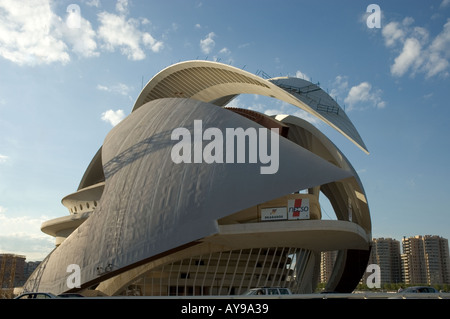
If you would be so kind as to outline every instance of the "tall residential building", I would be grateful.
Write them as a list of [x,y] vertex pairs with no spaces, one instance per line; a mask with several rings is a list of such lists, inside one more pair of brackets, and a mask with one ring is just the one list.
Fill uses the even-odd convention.
[[403,250],[403,254],[401,255],[403,272],[403,281],[407,284],[450,284],[450,265],[448,239],[437,236],[426,235],[424,236],[416,236],[402,239]]
[[25,256],[6,253],[8,254],[0,254],[0,299],[5,298],[11,298],[13,295],[13,291],[14,287],[16,287],[18,283],[24,281],[24,272]]
[[[377,264],[380,268],[380,284],[397,283],[402,282],[401,262],[400,241],[390,238],[376,238],[372,240],[372,246],[369,264]],[[366,272],[364,276],[364,279],[371,274]]]
[[320,276],[320,282],[322,283],[327,283],[331,276],[338,251],[325,251],[321,253]]
[[18,285],[19,283],[23,283],[25,278],[24,276],[25,256],[13,254],[6,253],[4,254],[0,254],[0,288],[11,288]]

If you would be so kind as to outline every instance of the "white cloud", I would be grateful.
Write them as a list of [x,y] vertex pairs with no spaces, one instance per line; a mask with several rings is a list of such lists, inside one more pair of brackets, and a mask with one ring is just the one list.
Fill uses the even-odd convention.
[[[85,58],[100,56],[99,48],[109,51],[118,50],[132,60],[143,60],[146,56],[145,51],[148,49],[154,52],[160,52],[163,47],[163,42],[157,40],[149,33],[141,30],[141,26],[149,23],[146,18],[132,19],[127,19],[128,9],[128,0],[119,0],[115,3],[118,15],[106,12],[102,12],[98,15],[99,25],[98,31],[93,29],[91,23],[80,14],[71,12],[69,8],[72,4],[67,7],[68,11],[63,18],[54,13],[51,6],[52,0],[15,1],[11,0],[1,0],[0,5],[0,56],[19,65],[35,65],[57,63],[65,64],[70,62],[72,53]],[[93,7],[100,7],[100,1],[96,0],[85,1],[86,5]],[[97,45],[99,39],[102,46]]]
[[[0,154],[0,164],[3,163],[5,163],[9,158],[8,156]],[[0,211],[1,213],[1,208]]]
[[238,97],[236,97],[230,101],[226,106],[226,107],[233,108],[246,108],[247,106],[243,104],[240,98]]
[[307,121],[317,127],[319,127],[323,122],[315,116],[301,109],[296,109],[292,114],[292,115],[303,119]]
[[397,41],[402,39],[405,35],[403,30],[400,28],[400,24],[397,22],[391,22],[384,26],[382,30],[382,34],[385,40],[385,45],[389,47],[393,46]]
[[[255,103],[251,103],[251,106],[244,105],[242,101],[237,102],[236,107],[244,108],[262,113],[269,116],[278,115],[292,115],[303,119],[316,126],[318,126],[323,123],[321,120],[307,112],[297,107],[285,102],[279,100],[275,100],[267,97],[262,97],[255,95],[255,102],[262,98],[262,102]],[[233,102],[237,100],[236,98]]]
[[85,4],[91,7],[98,7],[96,8],[100,7],[100,0],[88,0],[84,3],[87,3]]
[[216,36],[214,32],[210,32],[204,39],[200,40],[200,47],[203,53],[208,54],[211,52],[215,45],[215,41],[212,39]]
[[42,216],[38,218],[26,216],[18,216],[10,217],[6,214],[3,214],[7,211],[0,206],[0,252],[7,252],[16,254],[25,255],[27,260],[41,260],[54,248],[55,240],[54,238],[41,232],[40,228],[43,222],[51,219],[47,216]]
[[[427,78],[438,75],[441,75],[445,77],[449,75],[448,69],[450,65],[450,19],[445,23],[441,32],[430,41],[430,35],[428,30],[422,27],[412,27],[414,20],[411,18],[405,18],[402,23],[394,22],[390,22],[383,28],[382,33],[387,47],[391,48],[396,52],[400,52],[394,60],[394,62],[391,66],[391,75],[398,77],[403,76],[409,72],[413,76],[419,73],[423,73]],[[401,47],[400,51],[397,50]]]
[[151,24],[151,21],[149,19],[145,18],[139,18],[140,21],[142,25],[147,25]]
[[345,103],[348,104],[348,108],[345,109],[349,111],[357,108],[364,109],[370,106],[378,108],[384,108],[387,104],[381,98],[381,90],[375,91],[375,93],[372,89],[372,85],[368,82],[363,82],[358,85],[352,87],[349,91],[347,96],[344,100]]
[[14,254],[23,255],[26,257],[26,261],[41,261],[54,249],[55,245],[55,239],[52,237],[43,233],[34,235],[27,233],[20,233],[22,234],[6,235],[0,234],[0,252],[5,253],[10,253]]
[[420,43],[424,43],[428,42],[429,36],[429,31],[422,27],[414,27],[412,30],[412,36],[419,40]]
[[245,48],[251,45],[251,43],[246,43],[238,45],[239,50],[240,49]]
[[349,87],[348,80],[348,76],[338,75],[332,85],[332,88],[329,94],[329,95],[337,101],[340,98],[342,98],[342,96],[346,96],[348,93],[348,85]]
[[151,34],[140,29],[141,25],[147,25],[151,22],[146,18],[133,19],[125,17],[129,14],[128,4],[128,0],[118,0],[116,3],[116,10],[119,14],[115,14],[106,12],[102,12],[97,16],[100,24],[97,33],[98,38],[102,41],[102,48],[111,51],[119,49],[122,54],[127,56],[131,60],[143,60],[146,56],[145,49],[149,49],[156,53],[161,51],[164,46],[163,41],[157,41]]
[[402,52],[395,58],[394,63],[391,67],[391,73],[395,76],[401,76],[407,72],[410,67],[414,67],[414,69],[417,69],[417,66],[420,65],[419,59],[421,55],[421,44],[417,39],[413,38],[409,38],[405,41]]
[[120,109],[116,111],[112,110],[109,110],[103,113],[101,119],[104,121],[109,123],[114,126],[118,124],[120,122],[125,118],[125,114],[123,110]]
[[162,48],[164,44],[160,41],[156,41],[149,33],[139,30],[139,21],[135,19],[126,19],[126,17],[122,15],[118,15],[106,12],[102,12],[98,16],[100,23],[98,31],[98,36],[103,42],[103,48],[113,52],[117,47],[122,54],[127,56],[131,60],[143,60],[146,56],[142,45],[150,49],[154,52],[159,52]]
[[298,78],[305,79],[303,80],[311,81],[311,78],[307,75],[299,70],[297,71],[295,76]]
[[126,96],[128,96],[132,88],[131,88],[125,84],[121,83],[119,83],[111,86],[97,85],[97,89],[103,91],[115,93]]
[[440,54],[435,52],[431,52],[428,56],[428,60],[425,62],[424,66],[424,70],[426,70],[426,77],[430,77],[434,76],[438,74],[443,74],[444,76],[448,76],[449,74],[447,70],[449,65],[449,61],[448,60],[443,58]]
[[[96,34],[92,27],[90,22],[81,16],[78,18],[74,17],[75,13],[68,13],[64,24],[63,22],[60,27],[62,31],[64,38],[68,44],[70,44],[73,52],[82,57],[90,57],[99,56],[100,53],[97,51]],[[80,19],[75,23],[79,24],[75,27],[71,27],[71,19]]]
[[350,104],[351,105],[352,105],[360,101],[365,101],[369,100],[370,95],[371,85],[367,82],[363,82],[358,85],[351,88],[345,100],[345,102]]
[[4,213],[8,210],[0,206],[0,234],[7,236],[13,235],[24,234],[28,233],[31,234],[42,234],[43,236],[47,236],[40,232],[40,228],[42,223],[50,219],[48,216],[41,216],[38,218],[26,216],[18,216],[10,217]]
[[450,54],[449,50],[450,40],[450,20],[449,18],[443,28],[443,31],[437,36],[435,38],[431,44],[430,47],[431,51],[441,52],[439,51],[446,52],[447,56],[447,58]]
[[67,51],[67,45],[62,39],[62,35],[57,27],[61,25],[61,18],[53,13],[50,6],[49,0],[36,0],[32,2],[28,2],[9,0],[0,1],[0,37],[0,56],[20,65],[26,65],[47,64],[55,62],[66,63],[70,61],[70,57]]
[[124,15],[128,14],[128,0],[117,0],[116,5],[116,9],[119,13]]
[[446,7],[450,5],[450,0],[443,0],[441,4],[440,5],[441,8]]
[[164,46],[163,42],[155,40],[150,34],[145,32],[145,33],[142,34],[142,38],[144,45],[150,48],[151,48],[152,51],[156,53],[160,51]]
[[264,114],[270,116],[274,115],[278,115],[280,112],[280,110],[276,109],[268,109],[264,111]]
[[351,111],[356,109],[361,110],[366,109],[370,107],[380,108],[384,108],[386,106],[386,102],[381,99],[382,91],[380,90],[373,90],[371,84],[366,81],[354,86],[349,89],[348,76],[338,75],[333,83],[333,87],[330,94],[340,105],[339,99],[343,99],[344,105],[346,111]]
[[231,51],[227,48],[225,47],[219,51],[219,53],[227,55],[231,54]]

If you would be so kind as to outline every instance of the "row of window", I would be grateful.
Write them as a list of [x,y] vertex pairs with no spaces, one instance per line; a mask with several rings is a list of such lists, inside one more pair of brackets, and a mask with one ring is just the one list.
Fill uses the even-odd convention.
[[86,202],[84,206],[81,204],[75,206],[69,209],[72,214],[75,214],[79,212],[81,212],[86,209],[87,210],[91,209],[92,206],[92,210],[96,208],[97,206],[97,201],[92,201],[94,202]]

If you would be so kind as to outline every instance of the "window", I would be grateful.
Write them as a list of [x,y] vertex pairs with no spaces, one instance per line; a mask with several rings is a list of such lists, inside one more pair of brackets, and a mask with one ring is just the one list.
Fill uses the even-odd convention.
[[268,290],[268,294],[271,295],[278,295],[279,293],[278,294],[278,289],[274,288],[269,288]]
[[289,291],[288,290],[284,288],[280,288],[280,290],[279,288],[280,294],[284,295],[289,294]]

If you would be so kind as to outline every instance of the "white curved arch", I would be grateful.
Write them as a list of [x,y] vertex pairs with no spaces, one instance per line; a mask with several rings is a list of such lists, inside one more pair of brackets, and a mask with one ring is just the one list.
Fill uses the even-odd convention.
[[[157,74],[149,81],[140,94],[133,107],[133,111],[150,101],[161,98],[174,97],[190,98],[219,105],[224,106],[235,96],[241,94],[256,94],[275,98],[298,107],[315,116],[334,128],[354,143],[367,154],[369,153],[356,129],[340,106],[325,92],[316,85],[304,80],[296,78],[276,78],[267,80],[243,70],[224,64],[208,61],[188,61],[178,63],[168,67]],[[326,106],[322,109],[321,99],[327,99]],[[307,86],[308,91],[301,91]]]
[[304,130],[311,134],[317,141],[311,143],[315,145],[316,150],[303,146],[312,152],[342,169],[351,172],[353,178],[335,184],[336,189],[339,190],[339,194],[345,194],[354,206],[354,214],[356,218],[352,221],[363,227],[368,234],[371,234],[371,222],[370,213],[365,191],[361,181],[356,171],[342,152],[322,133],[313,125],[304,120],[294,116],[286,115],[277,115],[273,118],[283,123],[289,125],[289,133],[288,138],[292,141],[302,146],[296,137],[300,135],[300,132]]

